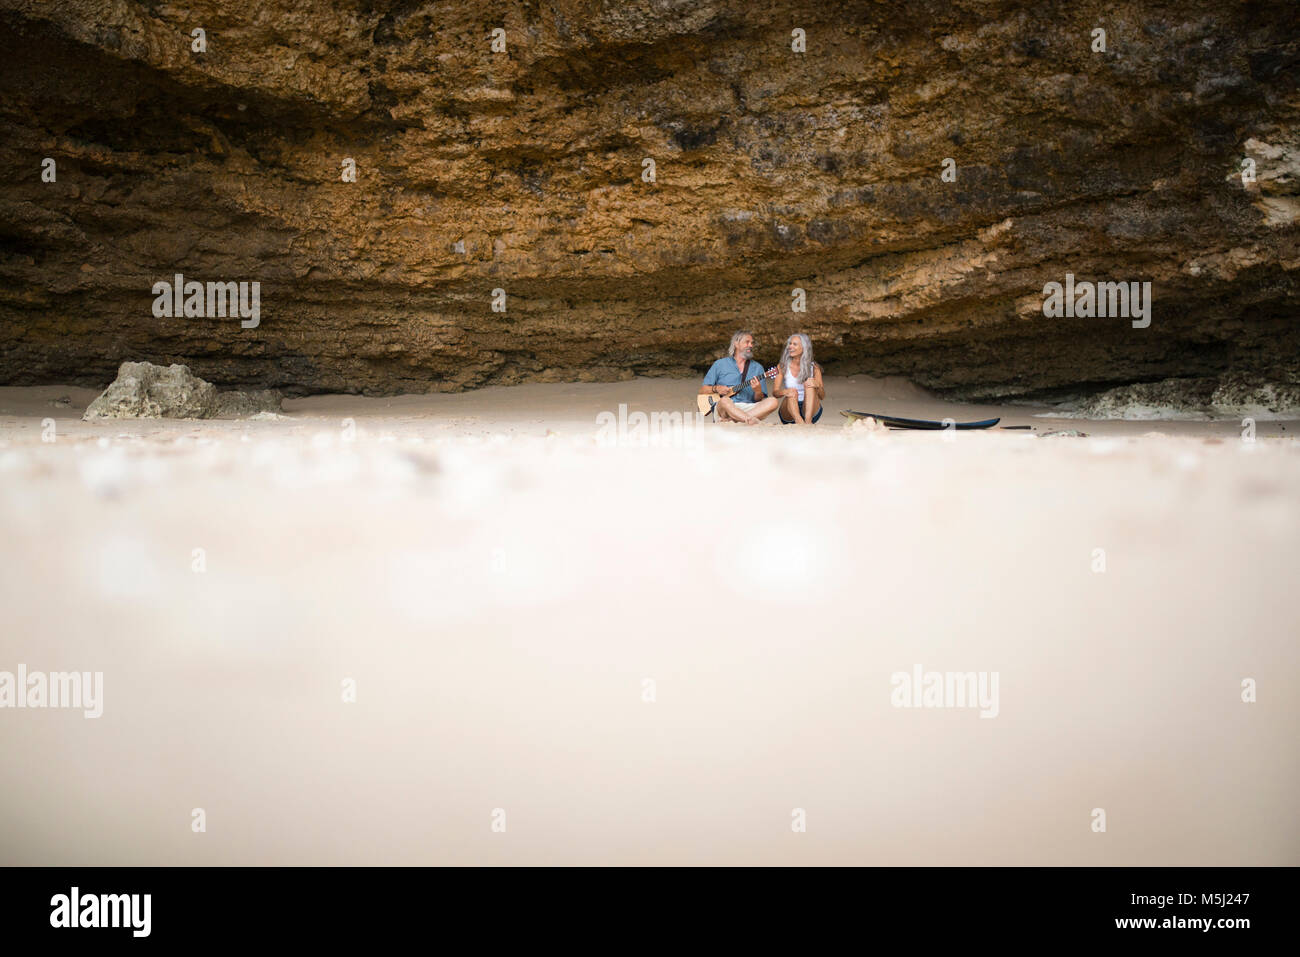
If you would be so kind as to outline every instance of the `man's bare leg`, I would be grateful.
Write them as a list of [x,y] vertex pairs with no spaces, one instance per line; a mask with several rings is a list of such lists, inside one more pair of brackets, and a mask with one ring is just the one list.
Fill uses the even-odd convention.
[[729,422],[733,421],[729,415],[727,410],[725,404],[729,404],[726,399],[718,398],[714,403],[714,409],[715,421],[719,423]]
[[717,402],[716,413],[722,421],[732,421],[754,426],[759,420],[737,408],[730,397],[723,397]]
[[780,400],[775,397],[766,397],[749,410],[750,414],[758,420],[765,418],[773,412],[779,407]]

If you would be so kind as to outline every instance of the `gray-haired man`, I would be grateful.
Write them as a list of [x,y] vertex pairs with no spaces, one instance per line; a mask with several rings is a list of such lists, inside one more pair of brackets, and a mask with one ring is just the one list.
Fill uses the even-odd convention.
[[717,359],[706,374],[698,394],[726,396],[732,389],[743,386],[733,397],[722,397],[717,401],[716,412],[719,421],[731,421],[754,425],[777,409],[780,403],[777,398],[765,396],[762,365],[752,360],[753,336],[749,331],[738,331],[732,337],[727,356]]

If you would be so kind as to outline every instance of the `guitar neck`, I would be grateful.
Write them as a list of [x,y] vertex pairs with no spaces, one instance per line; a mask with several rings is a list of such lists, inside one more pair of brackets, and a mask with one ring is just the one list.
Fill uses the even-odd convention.
[[[748,379],[742,379],[741,384],[733,388],[722,397],[727,398],[734,396],[748,386]],[[774,378],[778,370],[777,367],[773,367],[762,374],[749,378],[757,378],[761,380]]]

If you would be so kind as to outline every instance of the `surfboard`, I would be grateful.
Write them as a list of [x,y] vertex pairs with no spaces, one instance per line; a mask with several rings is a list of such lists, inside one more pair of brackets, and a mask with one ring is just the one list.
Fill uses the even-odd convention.
[[840,414],[852,419],[872,418],[892,429],[935,430],[942,430],[946,428],[954,428],[958,430],[974,430],[991,428],[999,422],[1001,418],[995,418],[965,422],[956,422],[947,426],[943,421],[912,419],[873,413],[845,410]]

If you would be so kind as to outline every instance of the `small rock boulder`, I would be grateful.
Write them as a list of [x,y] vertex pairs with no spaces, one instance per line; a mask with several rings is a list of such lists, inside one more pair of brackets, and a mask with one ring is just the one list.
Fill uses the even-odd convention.
[[90,403],[83,416],[84,420],[128,418],[207,418],[217,414],[218,394],[215,386],[193,375],[186,365],[174,364],[166,368],[146,362],[124,362],[119,368],[117,377],[102,394]]
[[174,364],[166,368],[146,362],[126,362],[121,365],[116,380],[89,405],[82,418],[86,420],[129,418],[246,418],[262,413],[279,413],[283,396],[278,390],[232,391],[218,393],[216,387],[192,374],[186,365]]

